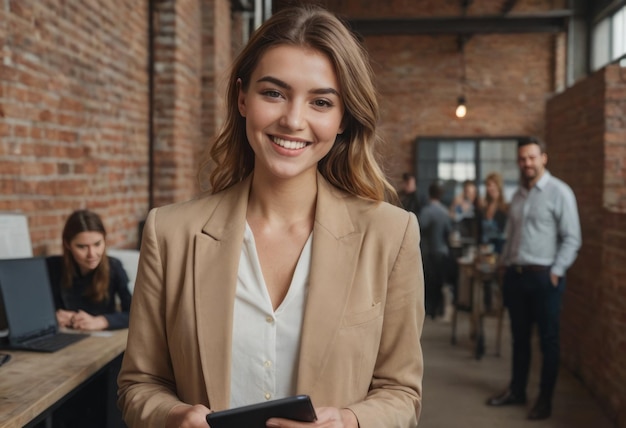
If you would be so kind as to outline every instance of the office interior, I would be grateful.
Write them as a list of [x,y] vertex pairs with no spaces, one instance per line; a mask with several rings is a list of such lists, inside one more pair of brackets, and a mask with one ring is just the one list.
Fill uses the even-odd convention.
[[[568,274],[561,321],[561,366],[571,381],[585,392],[572,410],[592,403],[612,427],[626,426],[626,235],[626,0],[309,0],[335,12],[351,26],[369,52],[381,105],[380,131],[384,140],[380,155],[389,180],[400,188],[403,172],[414,173],[422,190],[435,178],[449,183],[444,201],[449,201],[465,179],[476,180],[483,194],[482,180],[492,171],[502,172],[508,197],[517,187],[516,143],[520,139],[534,135],[546,141],[549,171],[569,184],[576,194],[584,242]],[[108,247],[132,254],[139,249],[143,221],[151,208],[189,199],[206,190],[206,182],[197,176],[198,160],[221,126],[224,114],[224,81],[230,62],[255,28],[274,11],[300,1],[286,0],[48,0],[5,0],[0,7],[0,39],[3,47],[0,68],[0,212],[24,214],[34,257],[61,253],[61,230],[69,212],[84,207],[98,212],[106,222]],[[440,361],[460,362],[443,356],[458,355],[470,338],[462,330],[458,345],[450,344],[450,325],[428,322],[425,327],[426,378],[428,374],[429,343]],[[487,364],[497,367],[504,383],[508,377],[508,337],[505,328],[500,360],[488,353],[478,361],[468,356],[466,369],[491,376]],[[483,426],[525,426],[501,415],[487,412]],[[483,395],[474,397],[475,412],[485,413]],[[437,409],[454,408],[454,402],[431,404]],[[434,388],[444,388],[435,378],[428,378]],[[550,423],[559,426],[557,410]],[[453,378],[444,387],[454,390]],[[426,403],[423,417],[430,418]]]

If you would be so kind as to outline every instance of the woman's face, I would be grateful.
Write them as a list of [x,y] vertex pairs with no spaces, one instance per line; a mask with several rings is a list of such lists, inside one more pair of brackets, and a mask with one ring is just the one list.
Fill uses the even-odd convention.
[[291,178],[304,174],[315,173],[318,162],[330,151],[338,134],[342,132],[342,122],[344,111],[338,80],[333,65],[326,55],[314,49],[284,45],[280,45],[269,49],[261,58],[251,76],[247,91],[240,88],[238,102],[239,112],[246,120],[246,131],[248,140],[255,154],[255,176],[259,173],[282,179]]
[[466,184],[464,187],[464,199],[473,203],[476,198],[477,194],[477,190],[475,185],[473,184]]
[[486,191],[490,198],[495,201],[499,198],[500,193],[497,184],[492,180],[487,180],[485,184],[486,186]]
[[85,274],[95,269],[101,262],[105,249],[105,241],[104,236],[102,233],[95,231],[86,231],[78,233],[67,245],[67,246],[80,269],[82,274]]

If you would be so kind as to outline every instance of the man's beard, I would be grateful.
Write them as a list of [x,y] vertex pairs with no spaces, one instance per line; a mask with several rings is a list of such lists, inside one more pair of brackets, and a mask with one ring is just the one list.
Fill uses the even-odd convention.
[[537,176],[538,172],[536,168],[531,168],[529,169],[525,169],[522,173],[522,182],[526,185],[530,184]]

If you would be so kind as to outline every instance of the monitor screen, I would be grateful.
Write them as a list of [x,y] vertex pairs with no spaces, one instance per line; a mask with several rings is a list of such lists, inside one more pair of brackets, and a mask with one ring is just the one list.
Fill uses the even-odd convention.
[[9,337],[13,338],[28,335],[46,330],[57,330],[57,324],[54,303],[49,280],[45,258],[40,257],[32,258],[10,259],[0,259],[0,290],[2,297]]
[[4,308],[4,304],[1,291],[0,292],[0,339],[7,336],[8,334],[8,324],[7,326],[6,316]]

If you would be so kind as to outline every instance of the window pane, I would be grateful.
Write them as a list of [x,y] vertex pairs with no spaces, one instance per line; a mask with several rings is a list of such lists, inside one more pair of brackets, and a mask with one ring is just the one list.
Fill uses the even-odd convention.
[[480,155],[481,161],[490,160],[494,160],[501,159],[502,155],[501,151],[502,149],[500,145],[496,143],[492,143],[481,141],[480,146]]
[[504,159],[510,156],[511,148],[515,151],[517,142],[516,140],[484,140],[480,142],[480,158],[483,160],[495,159],[494,160],[500,159]]
[[469,161],[473,162],[475,155],[475,145],[473,141],[460,141],[456,143],[456,159],[460,161]]
[[445,162],[439,162],[438,167],[438,178],[442,180],[449,180],[453,179],[453,163]]
[[519,179],[519,170],[517,166],[516,162],[511,162],[513,163],[507,164],[503,170],[503,180],[507,183],[517,183]]
[[485,161],[481,159],[481,166],[480,181],[483,182],[489,174],[493,173],[494,172],[499,172],[501,171],[502,163],[500,162]]
[[606,18],[596,25],[593,30],[592,39],[592,67],[595,71],[610,62],[609,52],[610,40],[610,18]]
[[466,180],[474,180],[476,176],[476,170],[474,161],[470,162],[458,162],[453,165],[453,179],[459,182]]
[[612,52],[612,58],[613,60],[618,58],[625,54],[626,54],[626,7],[622,7],[613,17]]
[[518,150],[517,146],[517,142],[513,143],[515,144],[507,144],[504,151],[504,158],[512,160],[515,164],[517,161],[517,154]]
[[517,174],[516,158],[517,160],[517,140],[486,140],[480,142],[480,177],[482,182],[491,172],[496,172],[501,174],[505,183],[507,180],[507,175],[515,174],[515,178]]
[[509,204],[512,199],[512,197],[516,190],[517,190],[518,186],[517,184],[509,184],[505,183],[504,188],[505,201]]
[[517,139],[455,140],[447,140],[426,139],[418,141],[417,179],[420,190],[425,193],[429,185],[435,180],[439,180],[445,187],[445,193],[442,199],[448,205],[451,201],[453,196],[461,191],[463,180],[474,180],[479,187],[481,196],[484,196],[484,181],[487,175],[493,172],[500,173],[503,179],[505,194],[508,201],[518,185],[519,171],[517,164]]
[[439,144],[438,151],[439,159],[442,160],[450,161],[454,160],[455,156],[454,143],[446,142],[440,142]]

